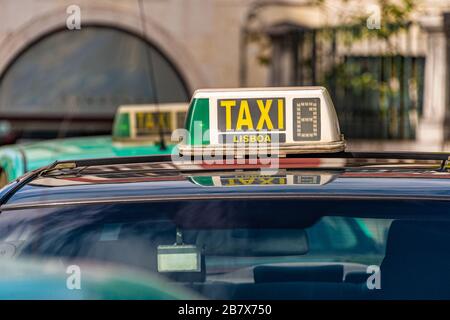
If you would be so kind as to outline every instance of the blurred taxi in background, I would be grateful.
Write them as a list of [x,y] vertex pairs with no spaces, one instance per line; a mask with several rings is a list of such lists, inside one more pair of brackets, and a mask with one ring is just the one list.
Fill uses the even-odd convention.
[[164,140],[170,141],[170,134],[174,129],[183,127],[188,105],[187,103],[169,103],[156,105],[129,105],[119,107],[114,122],[112,136],[100,136],[59,139],[5,146],[0,148],[0,188],[27,172],[49,164],[57,160],[115,157],[119,157],[160,154],[170,154],[174,144],[166,144]]

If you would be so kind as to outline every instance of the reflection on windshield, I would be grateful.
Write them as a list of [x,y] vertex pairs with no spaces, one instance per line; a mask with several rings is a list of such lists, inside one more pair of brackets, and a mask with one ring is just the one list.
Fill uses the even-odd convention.
[[[411,228],[418,228],[417,233],[421,233],[420,224],[404,225],[408,221],[393,221],[389,218],[377,219],[343,216],[323,216],[312,205],[294,201],[200,201],[186,202],[70,206],[57,208],[41,208],[6,211],[0,215],[0,244],[4,258],[32,257],[42,259],[59,259],[70,262],[90,261],[99,264],[120,266],[148,273],[157,273],[170,281],[185,285],[207,297],[227,299],[232,298],[367,298],[367,292],[361,290],[367,279],[367,269],[369,265],[386,265],[396,272],[402,260],[401,255],[407,250],[398,250],[397,246],[408,245],[395,243],[397,236],[392,230],[405,234]],[[436,262],[443,257],[439,250],[430,255]],[[269,288],[274,282],[280,289],[276,296]],[[309,290],[294,290],[295,285]],[[393,257],[388,258],[389,252],[395,252]],[[441,228],[449,224],[436,224]]]

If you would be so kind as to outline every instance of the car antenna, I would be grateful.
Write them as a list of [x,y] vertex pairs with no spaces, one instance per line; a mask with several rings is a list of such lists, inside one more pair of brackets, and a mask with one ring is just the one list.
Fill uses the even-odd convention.
[[[157,113],[157,122],[156,120],[160,141],[160,150],[165,150],[167,149],[164,137],[164,129],[161,125],[161,114],[158,101],[158,96],[157,92],[156,79],[154,72],[154,67],[152,58],[152,54],[149,48],[146,45],[145,49],[146,49],[148,68],[148,72],[149,80],[154,97],[154,103],[156,107]],[[138,3],[142,28],[142,33],[143,39],[147,39],[146,18],[144,7],[143,0],[138,0]]]

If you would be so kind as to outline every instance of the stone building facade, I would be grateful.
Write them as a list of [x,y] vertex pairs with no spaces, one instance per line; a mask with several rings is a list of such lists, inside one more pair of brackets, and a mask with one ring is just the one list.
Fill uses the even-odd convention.
[[[2,84],[8,92],[17,79],[25,78],[27,73],[17,66],[28,52],[28,61],[38,56],[38,51],[32,51],[33,47],[51,35],[63,30],[67,31],[67,20],[70,16],[69,7],[75,5],[80,8],[81,30],[92,27],[110,28],[138,37],[153,47],[164,60],[168,62],[184,87],[188,97],[196,88],[283,85],[294,85],[300,82],[290,82],[291,59],[282,48],[277,54],[274,42],[268,49],[244,37],[249,29],[260,29],[273,40],[286,28],[315,30],[323,27],[340,25],[349,12],[370,8],[371,2],[350,1],[345,4],[338,0],[325,1],[325,5],[319,8],[314,1],[304,0],[99,0],[0,0],[0,119],[7,119],[14,110],[12,98],[2,98]],[[450,150],[448,127],[448,97],[449,93],[447,49],[450,37],[450,24],[445,12],[450,12],[450,0],[428,0],[420,3],[413,15],[415,27],[409,38],[399,39],[399,43],[406,43],[399,53],[414,59],[419,56],[424,61],[423,84],[420,114],[407,115],[414,119],[414,134],[411,138],[399,139],[394,135],[379,139],[349,138],[350,148],[373,150]],[[267,49],[272,63],[261,62],[261,53]],[[56,48],[54,52],[49,44],[48,55],[57,55],[65,50]],[[23,87],[28,88],[41,80],[37,77]],[[357,45],[348,50],[359,56]],[[14,119],[25,114],[26,105],[23,113],[14,114]],[[9,76],[13,71],[17,73],[16,77]],[[47,90],[39,89],[42,95]],[[71,30],[75,35],[79,30]],[[24,90],[25,96],[30,90]]]

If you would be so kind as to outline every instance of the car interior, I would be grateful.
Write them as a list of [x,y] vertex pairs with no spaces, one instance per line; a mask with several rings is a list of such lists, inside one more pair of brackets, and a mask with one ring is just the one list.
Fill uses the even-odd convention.
[[[397,214],[387,211],[373,215],[370,203],[357,206],[359,214],[355,216],[354,202],[330,207],[335,214],[319,214],[318,208],[324,208],[324,203],[315,207],[315,202],[215,201],[194,202],[122,204],[127,210],[116,205],[80,206],[75,207],[15,210],[6,212],[0,220],[1,230],[9,230],[0,234],[0,250],[12,252],[9,259],[31,256],[43,259],[62,258],[70,261],[83,260],[120,265],[157,274],[169,281],[192,290],[207,298],[218,299],[439,299],[450,297],[450,251],[447,244],[450,239],[450,222],[439,216],[439,212],[433,212],[425,219],[417,203],[403,203],[403,209],[411,210],[406,214]],[[192,217],[194,211],[196,220]]]

